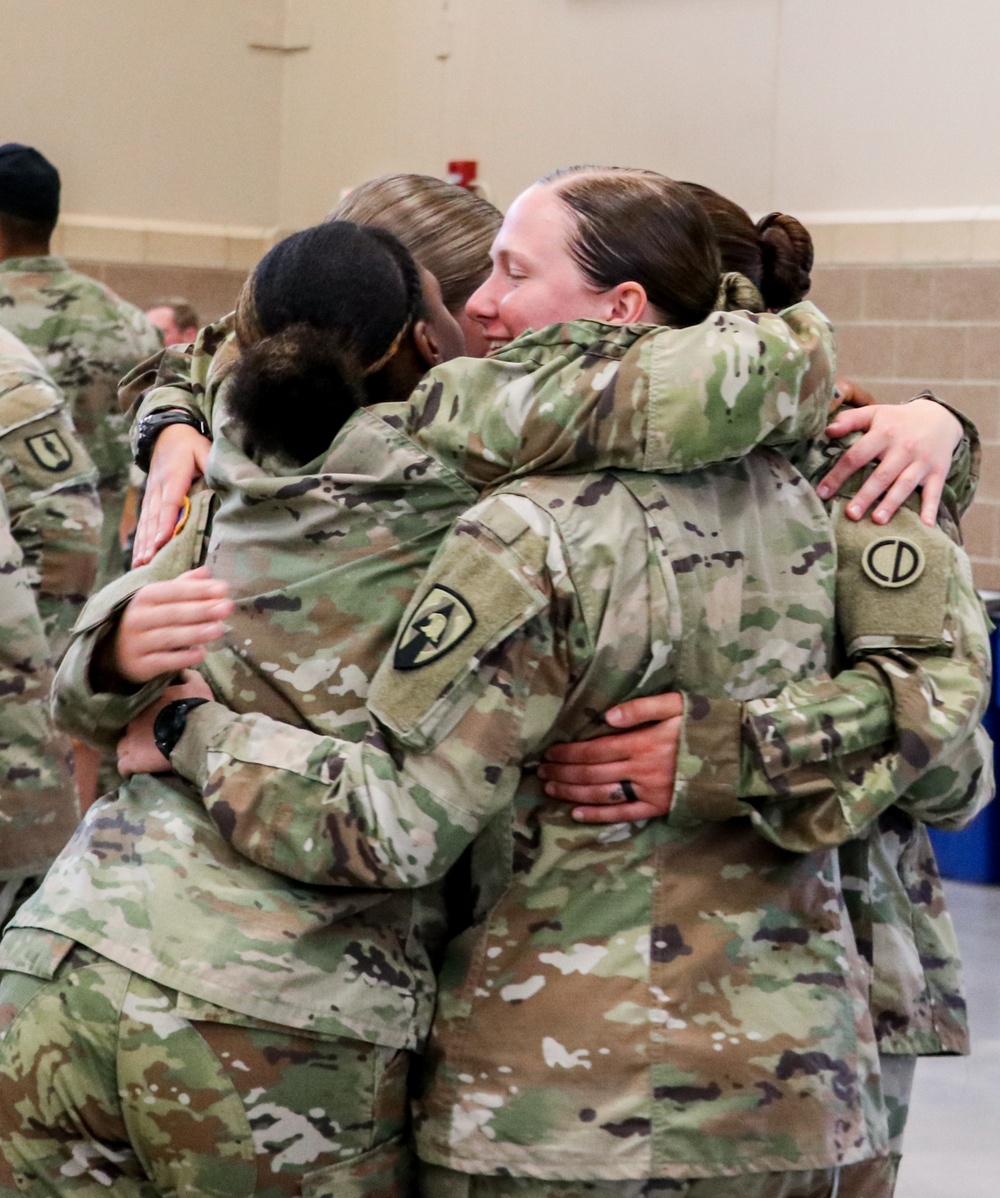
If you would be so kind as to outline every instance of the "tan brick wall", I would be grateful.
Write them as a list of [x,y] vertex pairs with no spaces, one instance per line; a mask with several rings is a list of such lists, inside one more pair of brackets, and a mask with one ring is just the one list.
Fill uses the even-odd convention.
[[977,498],[962,524],[979,587],[1000,591],[1000,265],[951,265],[821,266],[815,270],[812,297],[834,322],[838,332],[840,372],[869,389],[880,401],[901,402],[927,386],[975,420],[983,441],[983,469]]
[[[927,385],[971,417],[979,428],[984,448],[982,475],[977,499],[962,524],[979,587],[1000,591],[1000,265],[941,265],[853,265],[819,266],[814,270],[811,297],[832,319],[837,327],[841,374],[856,380],[885,402],[902,402]],[[74,260],[73,265],[103,281],[140,307],[163,295],[181,295],[191,300],[206,324],[231,310],[246,272],[219,268]]]
[[203,323],[210,323],[233,309],[240,289],[248,271],[222,268],[141,264],[73,259],[69,261],[73,267],[103,282],[127,300],[143,308],[150,306],[155,299],[166,297],[183,297],[191,302]]

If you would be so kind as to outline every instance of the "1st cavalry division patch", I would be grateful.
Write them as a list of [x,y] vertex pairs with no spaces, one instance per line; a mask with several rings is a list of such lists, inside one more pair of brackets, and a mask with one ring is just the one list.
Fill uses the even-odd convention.
[[439,659],[458,644],[475,626],[475,617],[471,608],[461,596],[446,587],[438,585],[432,588],[408,622],[400,635],[392,662],[396,670],[411,670],[425,666]]
[[46,471],[56,473],[66,470],[73,463],[73,455],[58,431],[53,428],[27,438],[25,443],[36,462]]
[[924,554],[920,547],[912,541],[901,537],[888,537],[872,543],[864,552],[862,558],[862,568],[869,579],[881,588],[902,588],[914,582],[923,574],[925,566]]

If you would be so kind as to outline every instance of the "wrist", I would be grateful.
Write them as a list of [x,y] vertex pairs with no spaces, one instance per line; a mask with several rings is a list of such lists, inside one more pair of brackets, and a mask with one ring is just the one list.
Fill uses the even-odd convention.
[[148,474],[153,452],[157,439],[162,431],[169,427],[181,425],[190,427],[206,438],[211,435],[206,420],[199,414],[186,409],[176,408],[158,410],[141,417],[136,434],[134,457],[137,467]]
[[130,678],[121,666],[119,659],[120,630],[120,614],[97,643],[94,650],[88,672],[88,682],[93,693],[127,695],[133,694],[145,684],[137,679]]
[[173,700],[165,705],[156,716],[153,728],[153,735],[157,748],[168,761],[173,751],[184,732],[188,715],[191,710],[208,702],[208,699],[195,697]]

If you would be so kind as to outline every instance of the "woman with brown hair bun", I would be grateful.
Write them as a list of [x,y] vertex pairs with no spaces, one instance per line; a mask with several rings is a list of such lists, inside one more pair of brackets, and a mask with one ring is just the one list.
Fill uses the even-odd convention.
[[[916,1057],[969,1052],[959,949],[926,825],[962,827],[980,810],[989,793],[989,780],[952,767],[943,757],[937,786],[913,786],[888,809],[891,787],[877,796],[868,777],[863,785],[842,788],[843,817],[827,821],[827,838],[855,836],[841,848],[841,862],[859,944],[863,945],[872,972],[870,1005],[878,1037],[883,1091],[889,1115],[893,1164],[899,1166]],[[606,713],[612,729],[635,729],[583,743],[554,746],[543,772],[549,796],[581,805],[580,815],[610,795],[609,820],[621,819],[621,797],[632,798],[630,813],[634,818],[668,814],[672,800],[684,698],[679,693],[638,699]],[[794,217],[774,212],[756,222],[741,207],[706,186],[686,184],[704,207],[717,235],[724,269],[742,272],[758,288],[763,308],[776,310],[801,301],[809,291],[814,248],[808,230]],[[743,759],[745,783],[772,742],[791,756],[800,750],[805,737],[819,731],[808,715],[808,696],[800,687],[788,701],[746,702],[734,723],[743,743],[727,747],[734,757]],[[934,694],[939,711],[955,702],[956,682],[968,684],[969,677],[942,653],[908,657],[905,681],[888,666],[880,682],[896,676],[901,709],[920,711],[920,694]],[[941,620],[983,634],[970,573],[964,555]],[[835,736],[844,737],[847,728],[838,718],[835,693],[830,690],[816,712]],[[941,527],[956,535],[958,513],[972,497],[970,490],[960,503],[950,494]],[[966,735],[984,740],[976,704],[966,713]],[[734,787],[734,799],[751,800],[751,793]],[[896,633],[905,641],[914,631],[901,626]],[[987,669],[986,656],[980,653],[977,673]],[[896,730],[898,737],[907,733],[902,716]],[[865,671],[863,653],[852,664]],[[925,732],[934,722],[924,714]],[[875,592],[868,598],[885,603]]]

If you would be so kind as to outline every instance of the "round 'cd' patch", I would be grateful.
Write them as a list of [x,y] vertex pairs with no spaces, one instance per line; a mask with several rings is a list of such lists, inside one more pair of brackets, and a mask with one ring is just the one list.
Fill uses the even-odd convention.
[[908,539],[900,537],[889,537],[878,540],[867,547],[862,556],[862,567],[867,577],[880,587],[891,588],[905,587],[916,581],[923,573],[925,566],[924,554],[918,545]]

